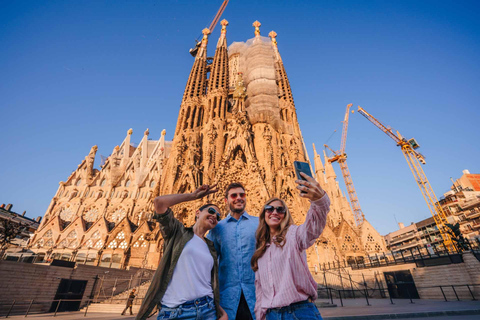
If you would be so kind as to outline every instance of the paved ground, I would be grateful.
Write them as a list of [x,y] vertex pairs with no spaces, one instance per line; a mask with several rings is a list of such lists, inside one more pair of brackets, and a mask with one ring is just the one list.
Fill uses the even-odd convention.
[[[320,311],[325,320],[353,320],[360,319],[364,320],[373,319],[397,319],[401,318],[418,319],[424,319],[427,317],[431,319],[448,320],[452,319],[467,320],[480,319],[480,301],[453,301],[449,302],[430,300],[415,300],[412,305],[409,300],[396,300],[394,305],[390,304],[390,300],[386,299],[370,299],[371,306],[367,306],[365,300],[359,299],[344,300],[344,307],[321,308]],[[58,313],[56,318],[60,320],[86,319],[97,320],[118,320],[123,319],[133,320],[135,316],[126,316],[97,313],[89,313],[85,318],[81,312],[72,312],[70,313]],[[27,317],[36,320],[53,319],[53,314],[43,314],[39,315],[30,315]],[[8,319],[25,319],[25,316],[13,316]],[[339,301],[334,300],[334,302],[340,305]]]

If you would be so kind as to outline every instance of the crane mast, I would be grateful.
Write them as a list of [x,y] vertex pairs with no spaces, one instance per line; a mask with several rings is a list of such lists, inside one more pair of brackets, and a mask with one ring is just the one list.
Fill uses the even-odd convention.
[[449,250],[453,250],[453,244],[450,236],[447,230],[446,223],[448,223],[446,215],[439,203],[435,194],[420,164],[425,164],[425,159],[423,155],[415,151],[419,146],[415,139],[406,140],[397,130],[396,134],[389,128],[384,125],[378,120],[362,108],[358,106],[358,112],[380,129],[396,142],[397,146],[400,146],[403,154],[416,181],[419,187],[443,239],[443,243]]
[[356,224],[358,226],[362,224],[364,220],[364,215],[361,209],[360,205],[347,163],[347,156],[345,152],[347,134],[350,108],[352,107],[352,104],[348,104],[347,106],[343,124],[341,144],[341,147],[339,151],[334,151],[327,145],[323,145],[327,148],[333,153],[333,157],[328,158],[329,163],[338,162],[342,172],[347,190],[347,191],[354,215]]

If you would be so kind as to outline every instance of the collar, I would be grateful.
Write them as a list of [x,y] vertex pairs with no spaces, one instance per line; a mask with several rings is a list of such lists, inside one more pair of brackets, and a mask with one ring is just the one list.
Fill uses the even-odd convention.
[[[231,214],[232,213],[229,213],[226,218],[227,222],[234,221],[238,221],[238,220],[234,218]],[[241,217],[241,219],[244,218],[248,220],[252,217],[245,211],[244,212]]]

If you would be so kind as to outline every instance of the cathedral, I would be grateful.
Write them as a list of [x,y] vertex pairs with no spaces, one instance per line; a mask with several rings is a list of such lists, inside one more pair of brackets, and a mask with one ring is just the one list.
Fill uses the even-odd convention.
[[131,140],[132,129],[97,170],[93,166],[97,149],[95,145],[66,181],[62,181],[45,214],[41,224],[30,243],[31,250],[44,260],[61,259],[83,264],[115,268],[141,267],[155,269],[162,254],[163,240],[157,224],[151,219],[153,211],[152,201],[157,195],[191,192],[203,184],[218,184],[219,192],[199,201],[180,204],[173,208],[177,218],[187,226],[193,225],[195,209],[205,202],[218,203],[225,217],[227,213],[222,192],[230,182],[241,182],[247,189],[247,212],[258,216],[264,203],[273,196],[285,199],[297,224],[303,223],[310,202],[298,196],[293,161],[305,161],[311,163],[316,178],[328,194],[332,202],[327,225],[324,232],[307,254],[311,271],[316,270],[320,263],[361,260],[366,256],[385,251],[384,240],[366,219],[357,226],[349,203],[339,187],[334,169],[324,153],[324,162],[314,148],[314,161],[310,162],[297,118],[292,91],[278,47],[276,33],[272,31],[265,37],[261,35],[260,22],[254,21],[254,37],[245,42],[234,42],[227,47],[227,21],[223,19],[221,32],[213,57],[206,55],[210,32],[207,28],[203,30],[203,38],[188,79],[180,107],[175,133],[172,141],[165,141],[165,130],[158,140],[150,140],[148,128],[136,147]]

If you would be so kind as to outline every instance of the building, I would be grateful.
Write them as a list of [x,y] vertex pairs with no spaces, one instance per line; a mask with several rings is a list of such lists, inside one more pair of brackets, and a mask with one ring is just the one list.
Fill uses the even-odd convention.
[[[35,220],[25,216],[26,212],[25,210],[21,215],[13,211],[12,212],[13,204],[2,204],[0,207],[0,220],[7,220],[12,222],[18,225],[19,223],[25,227],[21,233],[9,244],[7,249],[5,250],[5,254],[8,256],[20,251],[28,245],[31,238],[39,226],[41,218],[40,216]],[[3,231],[4,226],[0,222],[0,230]]]
[[[250,214],[258,215],[265,202],[274,195],[286,200],[296,223],[303,223],[310,203],[297,195],[293,161],[309,161],[297,119],[296,110],[290,85],[278,48],[275,31],[269,32],[269,38],[260,35],[260,22],[253,23],[255,37],[245,42],[234,42],[228,48],[226,36],[228,22],[223,19],[221,32],[212,61],[207,57],[208,29],[203,29],[203,38],[188,79],[182,100],[173,141],[166,141],[164,131],[159,140],[148,140],[148,130],[136,148],[130,142],[131,128],[121,144],[114,149],[100,170],[92,168],[97,148],[93,147],[75,171],[60,185],[45,214],[44,219],[31,244],[31,249],[48,259],[55,258],[108,267],[123,268],[128,266],[156,268],[161,255],[163,241],[157,225],[151,221],[153,198],[160,194],[192,192],[201,184],[218,184],[219,190],[224,190],[229,183],[238,181],[244,184],[248,193],[247,210]],[[322,261],[341,259],[354,259],[372,252],[384,251],[383,239],[367,220],[357,227],[348,202],[339,187],[334,170],[327,160],[324,165],[315,150],[315,175],[332,199],[332,208],[325,231],[307,256],[311,267]],[[201,205],[200,201],[181,204],[174,208],[177,218],[186,225],[194,224],[194,211]],[[203,200],[224,205],[222,191]]]
[[469,191],[480,191],[480,174],[472,174],[467,170],[463,170],[463,174],[460,178],[456,180],[452,187],[452,191],[456,188],[467,189],[469,189]]

